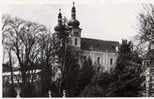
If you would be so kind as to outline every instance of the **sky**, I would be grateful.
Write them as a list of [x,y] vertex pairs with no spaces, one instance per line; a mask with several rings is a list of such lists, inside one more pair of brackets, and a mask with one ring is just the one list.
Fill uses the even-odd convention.
[[26,0],[28,1],[24,0],[18,1],[20,0],[15,0],[16,2],[13,2],[14,0],[11,0],[12,2],[6,2],[9,0],[6,0],[5,3],[1,3],[2,8],[1,10],[2,14],[9,14],[14,17],[15,16],[19,17],[26,20],[39,23],[45,25],[49,28],[54,32],[54,27],[57,23],[57,21],[58,9],[62,8],[62,15],[68,18],[69,20],[71,17],[71,10],[73,1],[75,1],[76,13],[77,18],[80,22],[80,26],[82,29],[82,37],[86,37],[90,38],[106,40],[119,41],[121,41],[121,39],[128,39],[132,40],[137,33],[138,24],[138,20],[139,12],[140,14],[143,10],[143,5],[146,3],[154,3],[154,1],[150,0],[36,0],[30,0],[32,1]]

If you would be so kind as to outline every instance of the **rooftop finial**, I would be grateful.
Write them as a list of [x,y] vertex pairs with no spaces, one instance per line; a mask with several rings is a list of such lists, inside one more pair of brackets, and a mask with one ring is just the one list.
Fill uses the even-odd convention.
[[59,13],[61,13],[61,9],[59,9]]
[[72,13],[72,19],[75,19],[76,15],[76,14],[75,5],[74,7],[75,3],[76,2],[73,2]]
[[59,9],[58,20],[58,24],[61,24],[62,22],[62,18],[61,9]]
[[75,2],[73,2],[73,7],[75,4]]

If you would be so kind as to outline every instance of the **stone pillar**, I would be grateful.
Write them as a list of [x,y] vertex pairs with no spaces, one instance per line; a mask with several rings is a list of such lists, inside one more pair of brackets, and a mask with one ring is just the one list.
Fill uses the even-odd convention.
[[18,87],[16,90],[17,96],[16,94],[16,98],[20,98],[20,95],[21,91]]
[[67,91],[63,90],[63,98],[67,97],[66,96],[66,92]]
[[48,90],[48,94],[49,98],[53,97],[51,95],[51,90]]

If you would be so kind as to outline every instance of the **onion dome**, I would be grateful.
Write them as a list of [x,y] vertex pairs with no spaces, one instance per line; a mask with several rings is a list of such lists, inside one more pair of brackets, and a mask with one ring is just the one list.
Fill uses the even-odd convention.
[[80,23],[76,18],[76,10],[74,4],[74,3],[73,1],[73,5],[71,13],[71,17],[72,17],[70,21],[68,23],[69,26],[77,27],[81,24]]
[[58,32],[56,33],[57,37],[61,39],[64,38],[65,38],[69,35],[67,31],[68,31],[68,29],[66,25],[62,22],[62,17],[61,10],[59,10],[58,18],[58,22],[57,26],[54,27],[54,30]]
[[65,29],[65,27],[62,23],[62,18],[61,9],[59,9],[58,20],[58,24],[59,25],[55,26],[54,30],[55,28],[55,31],[60,31]]
[[68,25],[71,26],[77,27],[81,24],[80,23],[79,21],[75,19],[74,21],[73,19],[69,21]]
[[55,31],[62,31],[68,28],[65,27],[65,25],[58,25],[54,27]]

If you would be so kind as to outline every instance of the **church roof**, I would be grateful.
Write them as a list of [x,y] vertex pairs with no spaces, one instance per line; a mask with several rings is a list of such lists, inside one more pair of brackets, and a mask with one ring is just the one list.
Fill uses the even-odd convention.
[[99,51],[103,51],[116,52],[116,47],[118,46],[119,48],[119,42],[117,41],[108,41],[95,39],[87,38],[81,38],[81,49],[84,50],[88,50]]

